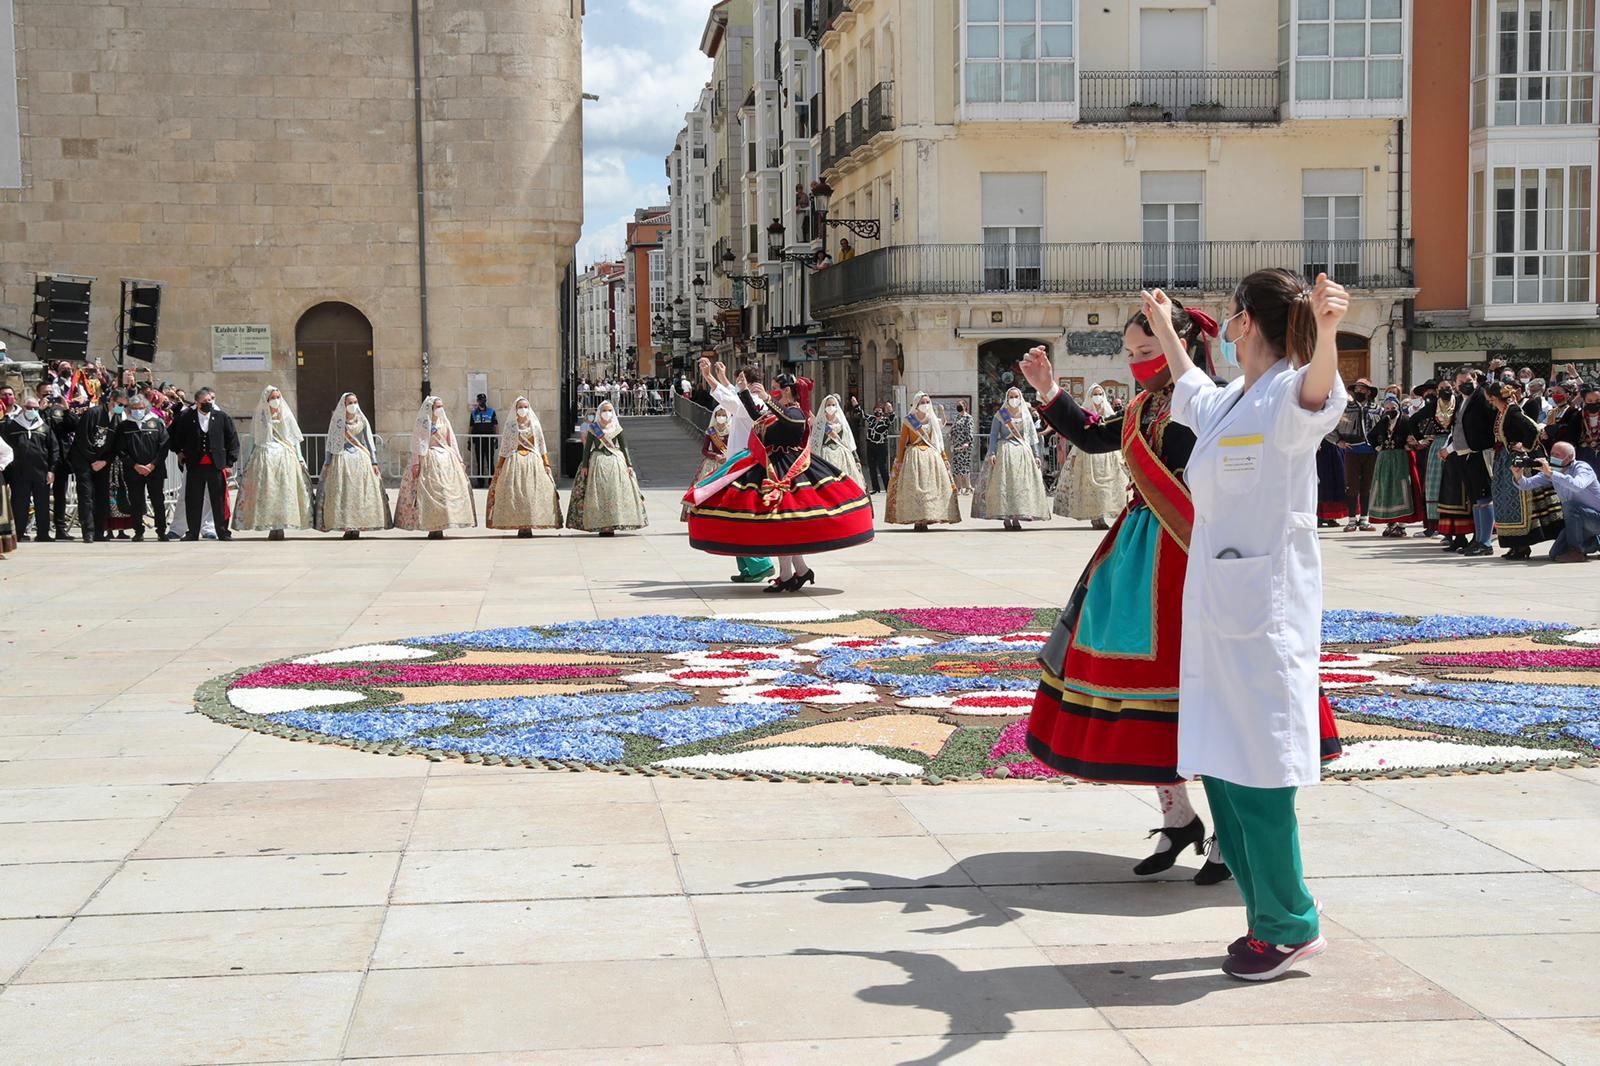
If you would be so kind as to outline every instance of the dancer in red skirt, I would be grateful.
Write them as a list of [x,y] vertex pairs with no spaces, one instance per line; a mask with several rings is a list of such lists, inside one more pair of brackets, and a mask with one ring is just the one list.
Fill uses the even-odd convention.
[[[1049,767],[1086,780],[1155,786],[1162,815],[1155,852],[1135,866],[1135,874],[1149,875],[1169,870],[1187,845],[1208,857],[1194,879],[1198,885],[1218,884],[1231,876],[1221,853],[1190,802],[1187,784],[1177,773],[1178,684],[1183,592],[1194,509],[1181,475],[1196,441],[1193,432],[1170,419],[1171,381],[1163,350],[1143,312],[1128,320],[1123,334],[1132,372],[1142,389],[1123,412],[1106,419],[1091,418],[1059,386],[1045,349],[1030,350],[1020,369],[1037,391],[1040,414],[1051,427],[1087,454],[1122,451],[1134,487],[1133,499],[1091,558],[1040,657],[1043,671],[1029,723],[1027,745],[1036,758]],[[1206,339],[1218,333],[1214,319],[1175,303],[1172,322],[1191,357],[1206,364]],[[1330,711],[1324,700],[1324,755],[1331,758],[1339,749]]]
[[692,487],[687,494],[690,546],[713,554],[735,556],[778,556],[779,574],[765,592],[794,592],[816,579],[804,556],[811,553],[837,550],[868,542],[875,536],[870,501],[856,482],[811,451],[810,380],[783,374],[774,382],[776,393],[760,404],[744,389],[738,396],[756,423],[748,449],[730,457],[719,469]]

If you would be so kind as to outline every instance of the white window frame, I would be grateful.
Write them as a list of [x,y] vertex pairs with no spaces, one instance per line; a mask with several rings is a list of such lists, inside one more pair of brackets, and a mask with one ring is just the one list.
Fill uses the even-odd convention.
[[[1193,289],[1201,286],[1204,270],[1204,247],[1206,238],[1205,171],[1164,172],[1148,171],[1140,174],[1140,276],[1142,285],[1178,289]],[[1176,209],[1179,205],[1196,207],[1197,236],[1194,242],[1175,241]],[[1146,241],[1144,231],[1147,209],[1153,207],[1165,208],[1163,222],[1166,234],[1165,242]],[[1198,195],[1146,191],[1147,179],[1151,185],[1198,185]],[[1192,256],[1181,246],[1193,243]],[[1164,250],[1157,248],[1164,243]]]
[[[1518,0],[1518,19],[1515,37],[1516,67],[1509,70],[1501,69],[1501,41],[1498,0],[1472,0],[1472,128],[1587,126],[1593,124],[1596,113],[1595,36],[1596,0],[1567,0],[1568,21],[1556,31],[1550,27],[1551,0]],[[1530,12],[1539,14],[1539,68],[1529,70]],[[1587,13],[1587,28],[1573,29],[1578,14]],[[1552,57],[1551,43],[1559,44],[1560,57]],[[1509,88],[1512,100],[1500,99]],[[1578,34],[1587,34],[1587,48]]]
[[[1474,144],[1471,150],[1469,188],[1469,306],[1474,319],[1495,322],[1552,320],[1593,322],[1597,317],[1595,270],[1597,188],[1600,184],[1600,143],[1591,138],[1548,141],[1511,140]],[[1513,188],[1522,189],[1521,173],[1538,172],[1540,196],[1537,211],[1541,233],[1548,227],[1548,170],[1563,170],[1562,239],[1552,243],[1541,238],[1534,246],[1523,248],[1527,208],[1519,201],[1514,206],[1514,248],[1505,252],[1497,248],[1494,188],[1496,170],[1515,171]],[[1574,234],[1572,221],[1574,169],[1588,168],[1588,194],[1581,208],[1587,209],[1587,224]],[[1576,275],[1581,285],[1554,293],[1545,288],[1555,267],[1568,282]],[[1509,295],[1495,273],[1497,264],[1509,259],[1513,266]],[[1536,292],[1526,287],[1538,283]]]
[[[1341,0],[1281,0],[1279,25],[1281,93],[1289,116],[1300,119],[1329,118],[1402,118],[1408,116],[1413,32],[1412,0],[1400,0],[1401,39],[1399,60],[1401,64],[1400,97],[1377,99],[1366,97],[1355,99],[1331,98],[1334,75],[1332,65],[1337,59],[1334,38],[1336,17]],[[1318,61],[1320,56],[1301,57],[1301,32],[1307,20],[1302,19],[1302,8],[1308,3],[1325,4],[1328,18],[1308,21],[1328,24],[1327,58],[1329,63],[1330,99],[1299,99],[1299,69],[1301,60]],[[1365,10],[1361,20],[1366,27],[1362,62],[1392,58],[1386,54],[1375,58],[1370,52],[1373,22],[1369,0],[1359,0]],[[1392,19],[1378,19],[1383,24]],[[1281,21],[1286,14],[1288,23]]]
[[[1082,41],[1080,0],[1060,0],[1070,6],[1071,57],[1037,58],[1038,44],[1035,40],[1035,58],[1009,61],[1013,63],[1032,63],[1036,71],[1040,63],[1061,63],[1071,67],[1067,82],[1069,100],[1041,101],[1037,99],[1037,79],[1034,101],[1005,102],[1004,59],[1005,0],[995,0],[1000,13],[998,55],[992,62],[1001,67],[1001,101],[968,101],[966,88],[969,36],[968,6],[973,0],[959,0],[954,4],[956,19],[954,89],[958,122],[1077,120],[1079,108]],[[1041,17],[1036,17],[1033,24],[1036,28],[1046,23]],[[987,57],[979,57],[985,66],[991,62]],[[1048,20],[1051,25],[1059,24],[1057,20]],[[1034,0],[1040,5],[1047,0]]]
[[[1364,261],[1362,240],[1365,236],[1365,172],[1358,169],[1323,170],[1311,169],[1302,172],[1302,274],[1308,278],[1315,278],[1318,272],[1326,272],[1332,280],[1344,285],[1359,284]],[[1355,199],[1356,233],[1354,237],[1337,237],[1336,224],[1342,216],[1338,213],[1339,201]],[[1311,218],[1308,208],[1314,201],[1324,205],[1327,234],[1323,239],[1313,238],[1306,234]]]
[[[1041,289],[1043,278],[1042,266],[1048,213],[1048,174],[1044,172],[988,172],[980,174],[980,231],[984,291],[1037,291]],[[990,198],[981,191],[986,179],[1029,178],[1038,177],[1039,195],[1038,218],[1028,218],[1019,208],[1017,219],[988,219],[984,209]],[[1003,187],[994,194],[1004,201],[1015,203],[1020,197],[1004,192]],[[1036,241],[1018,240],[1019,231],[1037,235]],[[1004,235],[1006,240],[991,244],[989,240],[991,233]]]

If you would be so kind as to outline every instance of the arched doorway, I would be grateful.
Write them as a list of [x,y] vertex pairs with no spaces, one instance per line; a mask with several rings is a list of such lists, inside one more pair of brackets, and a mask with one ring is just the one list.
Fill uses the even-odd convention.
[[1340,331],[1336,337],[1339,375],[1347,387],[1353,385],[1355,381],[1371,376],[1370,340],[1362,335]]
[[297,415],[303,429],[308,432],[321,432],[343,393],[352,392],[357,395],[369,417],[376,421],[379,416],[374,407],[373,332],[370,321],[356,307],[340,302],[326,302],[310,308],[298,321],[295,334]]
[[1030,402],[1037,394],[1023,377],[1018,367],[1022,359],[1032,347],[1042,346],[1053,355],[1052,345],[1043,340],[1007,338],[989,341],[980,345],[978,351],[978,389],[976,417],[977,430],[986,437],[994,413],[1003,402],[1006,391],[1013,386],[1019,387]]

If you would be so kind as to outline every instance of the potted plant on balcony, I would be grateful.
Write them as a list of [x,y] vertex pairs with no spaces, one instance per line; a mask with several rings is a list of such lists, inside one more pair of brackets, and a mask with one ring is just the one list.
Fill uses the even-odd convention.
[[1127,107],[1127,113],[1130,121],[1154,122],[1163,120],[1165,113],[1161,104],[1153,102],[1148,103],[1133,101]]
[[1219,100],[1210,101],[1192,104],[1187,109],[1187,117],[1190,121],[1203,122],[1221,121],[1224,111],[1224,105]]

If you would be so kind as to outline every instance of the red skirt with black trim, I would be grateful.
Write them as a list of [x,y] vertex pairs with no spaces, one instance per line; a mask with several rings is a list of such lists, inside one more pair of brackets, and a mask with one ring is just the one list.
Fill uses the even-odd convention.
[[756,463],[698,506],[687,496],[690,546],[712,554],[730,556],[778,556],[834,551],[868,542],[874,538],[874,518],[869,498],[854,480],[813,454],[807,467],[795,475],[774,505],[766,502],[765,480],[783,481],[802,453],[798,450],[771,450],[767,452],[768,468]]

